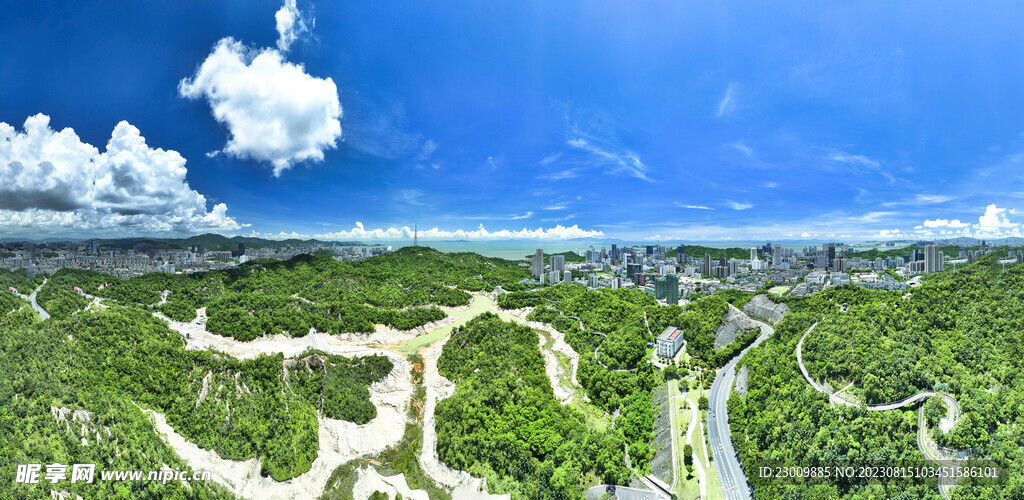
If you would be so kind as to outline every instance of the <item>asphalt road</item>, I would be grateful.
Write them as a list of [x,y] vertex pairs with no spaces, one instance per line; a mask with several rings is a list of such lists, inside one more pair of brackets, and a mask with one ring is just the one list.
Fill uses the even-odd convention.
[[[924,399],[939,395],[945,400],[949,418],[956,422],[960,415],[960,408],[958,402],[949,394],[930,391],[923,391],[893,403],[865,405],[866,409],[870,411],[887,411],[915,404]],[[817,325],[816,322],[804,333],[797,345],[796,354],[799,367],[808,383],[815,389],[829,395],[830,402],[850,406],[858,406],[859,403],[850,401],[844,398],[837,393],[832,393],[813,380],[802,361],[802,346],[805,339]],[[929,452],[925,443],[925,426],[922,405],[919,411],[919,419],[917,437],[918,446],[925,458],[939,466],[946,467],[956,467],[956,461],[944,461],[934,458]],[[939,482],[939,490],[944,499],[950,500],[949,490],[956,482],[950,478],[941,478]]]
[[51,316],[37,303],[36,298],[37,293],[47,281],[49,279],[45,277],[43,283],[30,294],[26,299],[29,300],[32,306],[37,312],[42,320],[48,319]]
[[708,395],[709,405],[707,418],[709,443],[712,449],[713,464],[719,476],[724,495],[727,500],[745,500],[751,498],[751,492],[731,440],[731,433],[728,422],[727,402],[735,375],[735,368],[742,356],[750,349],[757,346],[775,332],[767,323],[756,321],[763,333],[749,346],[736,356],[725,367],[718,369]]

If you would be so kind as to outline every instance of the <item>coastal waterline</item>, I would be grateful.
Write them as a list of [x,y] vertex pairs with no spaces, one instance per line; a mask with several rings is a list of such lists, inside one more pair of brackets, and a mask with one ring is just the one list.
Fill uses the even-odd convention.
[[[669,249],[675,249],[681,242],[630,242],[601,240],[538,241],[534,240],[508,240],[464,241],[421,241],[419,245],[431,247],[444,252],[471,252],[486,256],[515,260],[522,260],[528,258],[539,248],[547,254],[575,251],[582,254],[591,248],[599,251],[602,247],[610,251],[612,243],[621,248],[649,245],[662,245]],[[766,242],[743,241],[719,242],[682,242],[685,245],[698,245],[715,248],[760,248]],[[798,250],[808,246],[820,247],[821,243],[812,241],[779,241],[783,248]],[[412,245],[412,241],[408,240],[381,242],[376,244],[390,246],[394,249]]]

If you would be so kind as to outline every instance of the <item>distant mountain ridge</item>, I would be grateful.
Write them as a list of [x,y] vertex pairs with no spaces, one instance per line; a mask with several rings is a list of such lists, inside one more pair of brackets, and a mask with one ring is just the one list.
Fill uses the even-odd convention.
[[[148,244],[156,246],[165,246],[171,249],[187,249],[194,245],[201,245],[205,250],[224,251],[236,249],[239,243],[243,243],[247,248],[260,248],[270,246],[335,245],[348,246],[359,246],[364,244],[356,241],[327,241],[315,239],[302,240],[298,239],[274,240],[260,238],[240,236],[229,237],[212,233],[208,233],[185,238],[148,238],[142,237],[134,238],[98,239],[101,247],[129,249],[138,244]],[[24,242],[47,243],[88,241],[78,239],[50,238],[43,240],[32,240],[20,238],[7,238],[0,241],[5,242]]]

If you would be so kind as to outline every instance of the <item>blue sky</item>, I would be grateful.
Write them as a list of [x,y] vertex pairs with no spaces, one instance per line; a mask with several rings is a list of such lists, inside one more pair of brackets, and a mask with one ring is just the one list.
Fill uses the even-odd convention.
[[830,4],[713,2],[387,1],[280,1],[83,3],[29,2],[7,6],[0,24],[0,181],[0,233],[27,237],[196,233],[321,236],[342,239],[393,238],[415,222],[434,239],[606,237],[624,239],[858,239],[1021,235],[1024,205],[1024,33],[1018,28],[1024,6],[1011,2],[967,6],[938,2]]

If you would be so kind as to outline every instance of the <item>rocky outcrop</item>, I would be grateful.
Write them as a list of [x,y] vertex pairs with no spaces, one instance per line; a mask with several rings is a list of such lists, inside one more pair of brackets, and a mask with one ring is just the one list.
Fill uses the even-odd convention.
[[716,349],[721,348],[735,341],[745,332],[758,328],[758,325],[745,314],[730,304],[729,308],[723,318],[723,322],[716,331],[714,345]]
[[759,294],[754,297],[744,305],[743,310],[750,317],[774,324],[780,322],[790,311],[789,306],[785,304],[777,304],[773,302],[765,295]]
[[742,368],[739,371],[736,377],[734,387],[734,391],[740,395],[741,397],[745,397],[748,389],[748,365],[744,364]]

